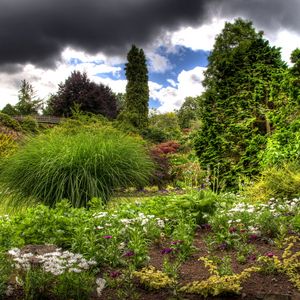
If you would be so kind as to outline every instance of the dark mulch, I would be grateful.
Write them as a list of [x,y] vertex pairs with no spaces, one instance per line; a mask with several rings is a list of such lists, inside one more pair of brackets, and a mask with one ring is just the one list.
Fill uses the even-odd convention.
[[[300,292],[288,281],[288,277],[283,274],[273,274],[253,273],[249,279],[244,282],[242,291],[240,295],[225,295],[205,298],[199,295],[187,294],[173,295],[171,290],[164,289],[160,290],[149,290],[140,285],[135,279],[133,286],[125,288],[121,286],[115,289],[107,288],[103,290],[101,297],[97,297],[95,293],[91,299],[108,300],[126,299],[157,300],[173,300],[177,299],[184,300],[208,299],[221,300],[235,300],[240,299],[249,300],[254,299],[277,300],[300,300]],[[236,259],[237,255],[236,251],[217,251],[210,253],[204,241],[205,237],[210,233],[200,228],[196,231],[194,243],[195,251],[187,261],[180,266],[179,273],[179,284],[182,285],[193,281],[204,280],[208,278],[209,274],[202,261],[198,261],[199,257],[206,256],[210,254],[221,257],[226,256],[231,256],[232,262],[232,268],[235,273],[239,273],[246,268],[256,264],[255,260],[249,260],[244,264],[238,263]],[[161,270],[164,257],[161,252],[162,247],[169,245],[166,240],[160,244],[152,245],[149,250],[150,261],[149,264]],[[262,240],[257,240],[253,243],[257,254],[265,255],[266,253],[271,252],[281,257],[283,250],[279,249],[274,245],[268,243]],[[42,254],[54,251],[56,246],[48,245],[28,245],[22,249],[22,253],[30,252],[36,254]],[[23,294],[21,290],[17,290],[15,294],[5,299],[23,299]],[[300,244],[295,247],[298,252],[300,248]],[[105,274],[113,270],[105,270]]]
[[[273,274],[253,273],[242,286],[242,291],[240,295],[223,295],[215,297],[211,297],[205,298],[201,296],[189,294],[172,295],[172,291],[164,290],[155,291],[145,289],[137,283],[135,287],[140,299],[145,300],[171,300],[176,299],[189,300],[199,299],[230,300],[240,299],[249,300],[254,299],[277,300],[300,300],[300,292],[288,281],[288,277],[283,274]],[[210,275],[201,261],[198,261],[199,257],[208,255],[209,251],[204,241],[205,237],[208,233],[204,230],[199,229],[196,233],[194,243],[196,250],[190,258],[180,267],[179,274],[179,283],[180,285],[195,281],[207,279]],[[233,251],[219,251],[211,254],[221,257],[230,255],[232,259],[232,268],[236,273],[240,273],[246,268],[256,264],[256,260],[248,260],[245,264],[241,264],[236,261],[237,252]],[[149,264],[161,270],[163,262],[163,256],[161,253],[162,245],[155,245],[150,248],[149,254],[151,258]],[[258,254],[264,255],[269,252],[272,252],[280,257],[283,251],[277,248],[275,245],[269,244],[261,240],[257,240],[254,244]],[[114,290],[106,288],[103,292],[102,296],[97,299],[112,299],[110,300],[121,299],[116,294]],[[136,299],[128,293],[128,297],[122,299]]]

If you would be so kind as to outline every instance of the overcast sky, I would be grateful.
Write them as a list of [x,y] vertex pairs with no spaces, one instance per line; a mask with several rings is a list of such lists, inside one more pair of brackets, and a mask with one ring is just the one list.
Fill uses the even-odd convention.
[[133,43],[145,50],[148,60],[150,93],[151,97],[150,105],[164,112],[179,108],[185,97],[199,95],[203,90],[201,83],[207,62],[207,57],[213,46],[215,35],[221,32],[225,21],[233,21],[236,16],[251,19],[258,30],[263,30],[271,44],[282,48],[282,56],[288,62],[291,51],[300,46],[300,0],[122,0],[0,0],[0,109],[8,103],[15,104],[18,100],[17,96],[21,80],[26,79],[32,84],[38,96],[47,100],[49,94],[57,91],[58,84],[66,79],[73,70],[86,71],[91,80],[109,85],[116,92],[124,92],[126,84],[124,69],[126,54]]

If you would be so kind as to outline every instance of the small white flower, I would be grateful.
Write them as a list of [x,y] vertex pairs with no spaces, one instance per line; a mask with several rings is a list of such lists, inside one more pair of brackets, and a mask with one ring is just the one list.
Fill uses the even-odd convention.
[[77,268],[71,268],[67,271],[76,273],[80,273],[83,271]]
[[104,288],[105,288],[106,282],[106,280],[102,278],[97,278],[96,281],[97,289],[96,287],[97,295],[100,297]]

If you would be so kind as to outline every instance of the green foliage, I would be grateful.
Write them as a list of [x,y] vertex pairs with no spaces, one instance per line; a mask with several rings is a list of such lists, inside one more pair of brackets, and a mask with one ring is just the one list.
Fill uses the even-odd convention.
[[239,176],[253,176],[259,172],[259,160],[258,153],[265,147],[267,134],[271,132],[271,124],[269,118],[269,111],[273,109],[275,100],[278,93],[277,82],[281,82],[284,78],[286,66],[281,60],[279,49],[270,46],[268,41],[264,40],[261,32],[256,32],[251,22],[238,19],[233,23],[226,23],[222,32],[217,36],[214,48],[209,57],[209,62],[205,77],[204,84],[206,90],[202,98],[203,102],[200,109],[200,118],[203,124],[195,140],[195,147],[203,168],[209,168],[213,170],[219,163],[219,182],[223,182],[227,187],[237,188]]
[[42,102],[41,100],[37,99],[35,99],[35,93],[31,84],[25,80],[22,80],[21,85],[21,87],[19,91],[19,100],[17,104],[15,105],[15,109],[18,115],[25,115],[38,114],[38,111],[41,106]]
[[14,119],[8,115],[4,113],[0,113],[0,126],[4,126],[17,131],[21,131],[22,129],[19,123]]
[[116,188],[140,185],[145,185],[152,170],[152,162],[145,152],[144,146],[136,139],[128,136],[110,127],[92,126],[82,127],[73,127],[71,131],[63,127],[57,127],[48,133],[40,135],[31,139],[16,153],[1,163],[0,180],[3,189],[14,195],[14,203],[17,204],[27,198],[39,201],[51,206],[61,199],[69,199],[74,207],[86,206],[87,202],[94,197],[102,198],[106,203]]
[[12,267],[11,262],[8,258],[6,254],[2,253],[0,253],[0,298],[3,299],[5,295],[10,277],[12,272]]
[[277,198],[294,197],[300,195],[300,168],[298,162],[291,162],[278,167],[275,166],[267,168],[263,170],[261,175],[257,181],[253,185],[246,188],[245,193],[248,196],[254,201],[266,201],[273,197]]
[[149,126],[145,129],[142,132],[143,137],[155,143],[159,143],[164,142],[170,140],[176,140],[180,139],[181,135],[181,130],[178,122],[178,118],[176,114],[172,112],[161,114],[154,112],[149,119]]
[[37,133],[39,128],[39,125],[36,119],[31,116],[27,116],[22,119],[21,123],[20,123],[23,130],[27,132],[33,133]]
[[72,272],[65,272],[59,276],[57,282],[52,290],[54,295],[59,299],[66,300],[72,299],[77,300],[91,299],[91,295],[94,289],[95,285],[95,279],[94,275],[87,272],[76,273]]
[[126,102],[124,115],[122,117],[123,119],[127,119],[131,124],[139,129],[142,129],[146,127],[148,123],[148,105],[149,97],[148,76],[148,72],[146,62],[146,58],[143,49],[140,49],[133,45],[127,55],[127,61],[125,68],[126,76],[127,80],[126,93]]
[[16,111],[15,107],[10,104],[7,104],[1,111],[2,113],[12,116],[17,114],[17,109]]
[[184,101],[177,114],[180,127],[183,129],[184,128],[191,128],[192,124],[192,122],[197,120],[199,116],[199,107],[201,104],[201,97],[186,97]]
[[117,114],[116,96],[115,96],[109,87],[102,84],[97,84],[89,80],[86,73],[81,73],[78,71],[74,71],[65,81],[59,85],[58,92],[50,97],[46,111],[56,116],[63,116],[67,117],[72,116],[73,110],[76,106],[80,108],[81,111],[96,114],[100,114],[110,119],[116,118]]
[[17,145],[15,141],[8,135],[6,134],[0,133],[0,158],[6,157],[10,155],[12,153],[17,149]]
[[23,282],[25,297],[26,300],[44,299],[50,297],[50,288],[48,287],[52,286],[54,280],[54,276],[51,274],[46,272],[39,268],[32,268],[34,269],[29,269],[25,272]]

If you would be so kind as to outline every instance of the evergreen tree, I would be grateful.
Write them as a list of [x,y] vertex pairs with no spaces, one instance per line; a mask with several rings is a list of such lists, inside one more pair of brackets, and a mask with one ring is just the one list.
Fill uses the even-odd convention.
[[286,67],[281,58],[279,49],[270,46],[268,41],[264,39],[262,32],[256,32],[251,22],[239,19],[232,24],[227,22],[221,34],[217,36],[213,50],[209,57],[209,62],[205,77],[204,84],[206,91],[203,96],[203,101],[200,118],[203,123],[202,127],[195,141],[196,150],[203,167],[218,170],[218,179],[222,181],[225,186],[237,187],[238,177],[242,175],[250,176],[257,173],[259,165],[258,153],[265,147],[266,137],[272,130],[269,113],[274,107],[274,101],[278,92],[277,83],[282,81]]
[[17,114],[22,115],[27,115],[38,114],[38,111],[41,106],[42,102],[41,100],[36,99],[35,93],[33,87],[30,83],[25,80],[22,80],[21,85],[18,96],[19,100],[15,107]]
[[72,109],[79,106],[80,110],[84,112],[88,112],[96,114],[100,114],[110,119],[116,118],[117,112],[117,108],[115,96],[109,87],[102,84],[97,84],[89,80],[86,73],[82,73],[78,71],[74,71],[65,81],[66,82],[60,84],[58,92],[50,97],[46,110],[56,116],[63,116],[67,117],[72,115]]
[[12,104],[7,104],[1,111],[1,112],[11,116],[16,115],[17,115],[17,111],[14,106],[10,105]]
[[128,62],[126,64],[125,68],[127,81],[126,92],[126,104],[124,116],[131,124],[139,129],[142,129],[146,127],[148,123],[148,113],[149,109],[148,107],[149,97],[148,76],[148,72],[146,62],[146,58],[143,49],[139,49],[134,44],[129,52],[128,51],[127,58]]

